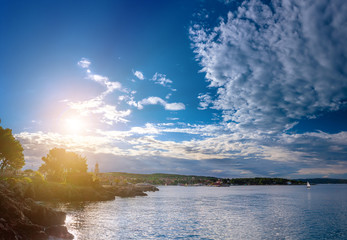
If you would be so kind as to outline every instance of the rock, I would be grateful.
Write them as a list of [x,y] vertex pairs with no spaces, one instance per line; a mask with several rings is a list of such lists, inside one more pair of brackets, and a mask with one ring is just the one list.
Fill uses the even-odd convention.
[[155,191],[159,191],[159,189],[153,185],[145,183],[139,183],[135,185],[137,189],[140,189],[138,190],[146,192],[150,191],[155,192]]
[[46,207],[36,203],[31,199],[25,199],[25,202],[28,207],[23,210],[25,214],[33,223],[45,226],[56,225],[63,225],[65,221],[66,215],[64,212],[54,210],[48,207]]
[[1,218],[0,221],[0,238],[1,240],[10,239],[16,239],[16,235],[15,231],[11,228],[5,219]]
[[62,239],[72,239],[75,237],[70,233],[68,232],[66,227],[65,226],[61,226],[55,225],[57,226],[53,226],[47,227],[45,232],[50,236]]
[[132,184],[127,184],[129,185],[118,186],[112,187],[113,191],[113,194],[114,192],[115,196],[124,197],[128,197],[143,196],[147,196],[147,194],[140,188],[139,188]]
[[51,234],[59,237],[62,239],[72,239],[74,236],[67,232],[66,227],[58,225],[64,224],[65,218],[65,213],[57,211],[39,204],[30,199],[23,197],[21,193],[23,193],[22,189],[13,190],[7,186],[0,182],[0,240],[7,240],[11,239],[24,240],[41,240],[48,239]]
[[22,237],[23,239],[42,240],[46,240],[49,236],[45,231],[44,227],[39,225],[34,224],[24,221],[26,222],[20,222],[15,225],[14,228],[18,236]]

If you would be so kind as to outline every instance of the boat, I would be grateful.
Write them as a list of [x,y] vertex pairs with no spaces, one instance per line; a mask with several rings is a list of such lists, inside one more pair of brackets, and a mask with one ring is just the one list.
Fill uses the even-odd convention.
[[307,189],[310,189],[310,184],[311,183],[307,182]]

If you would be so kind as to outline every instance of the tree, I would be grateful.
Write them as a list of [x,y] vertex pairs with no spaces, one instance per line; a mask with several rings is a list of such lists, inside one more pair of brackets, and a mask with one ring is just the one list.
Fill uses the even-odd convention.
[[41,157],[44,162],[39,169],[39,171],[47,175],[48,179],[56,181],[61,181],[65,180],[65,179],[68,174],[85,173],[87,172],[87,167],[86,158],[83,157],[73,152],[69,152],[62,148],[54,148],[49,151],[46,157]]
[[0,126],[0,173],[4,172],[6,170],[17,170],[22,168],[25,164],[23,152],[23,148],[19,141],[15,139],[12,133],[12,129],[5,129]]

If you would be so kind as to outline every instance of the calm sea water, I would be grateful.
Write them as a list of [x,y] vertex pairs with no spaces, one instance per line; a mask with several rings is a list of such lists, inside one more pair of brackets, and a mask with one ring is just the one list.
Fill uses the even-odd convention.
[[58,207],[68,213],[67,224],[68,230],[75,235],[75,239],[123,239],[261,239],[347,239],[347,185],[315,185],[308,191],[305,186],[234,186],[225,188],[207,187],[161,187],[159,192],[149,193],[148,197],[124,198],[117,198],[113,201],[84,203],[62,204]]

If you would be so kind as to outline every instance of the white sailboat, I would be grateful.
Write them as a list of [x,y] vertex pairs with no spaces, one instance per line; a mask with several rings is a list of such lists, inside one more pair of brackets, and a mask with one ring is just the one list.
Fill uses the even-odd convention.
[[311,183],[307,182],[307,189],[310,189],[310,184]]

